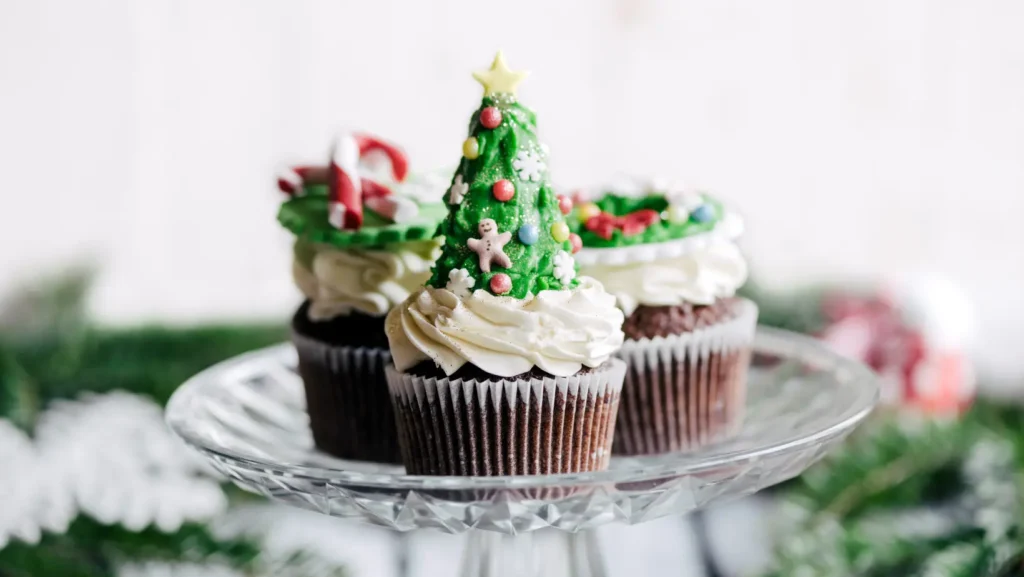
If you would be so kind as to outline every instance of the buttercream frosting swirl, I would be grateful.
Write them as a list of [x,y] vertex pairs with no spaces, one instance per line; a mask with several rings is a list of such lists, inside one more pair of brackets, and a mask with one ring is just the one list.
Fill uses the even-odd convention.
[[581,273],[595,278],[604,286],[605,290],[615,296],[618,305],[628,316],[640,305],[655,306],[679,305],[686,302],[703,305],[709,305],[719,298],[731,297],[746,280],[748,271],[745,259],[736,245],[727,240],[689,251],[681,256],[644,262],[630,262],[623,264],[597,264],[581,267]]
[[440,243],[436,240],[395,244],[383,250],[341,249],[319,246],[308,265],[296,259],[293,265],[293,277],[297,285],[310,302],[308,314],[312,321],[327,320],[357,311],[369,315],[382,316],[406,299],[417,288],[429,279],[431,265],[440,253]]
[[623,343],[623,314],[615,305],[615,300],[594,279],[579,278],[579,286],[571,290],[546,290],[524,299],[496,296],[479,289],[464,299],[449,290],[426,287],[415,293],[402,306],[396,307],[387,317],[386,328],[396,369],[404,371],[425,360],[432,360],[450,376],[468,362],[495,376],[510,377],[530,371],[534,367],[556,376],[571,376],[584,366],[597,367],[607,360]]

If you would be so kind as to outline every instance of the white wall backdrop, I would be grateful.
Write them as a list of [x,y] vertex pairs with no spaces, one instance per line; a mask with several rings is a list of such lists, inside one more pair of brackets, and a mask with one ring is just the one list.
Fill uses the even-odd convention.
[[92,306],[109,322],[283,316],[298,300],[288,278],[289,237],[273,222],[279,200],[271,177],[281,161],[324,157],[330,136],[339,125],[369,129],[403,143],[420,169],[455,163],[480,91],[468,72],[487,65],[496,47],[503,47],[512,66],[533,70],[520,95],[540,113],[540,127],[552,150],[556,180],[567,185],[600,183],[619,171],[678,177],[719,191],[743,210],[750,226],[745,244],[760,279],[778,285],[835,277],[868,278],[926,269],[959,281],[979,306],[984,368],[1024,373],[1019,351],[1024,342],[1024,139],[1024,3],[1013,0],[784,0],[764,1],[630,0],[405,1],[107,0],[6,0],[0,11],[0,286],[52,270],[83,256],[96,260],[102,272]]

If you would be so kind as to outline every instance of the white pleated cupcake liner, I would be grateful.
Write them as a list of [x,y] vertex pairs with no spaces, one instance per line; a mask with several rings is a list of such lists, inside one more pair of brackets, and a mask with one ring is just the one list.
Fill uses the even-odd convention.
[[757,306],[749,300],[740,300],[736,316],[706,328],[679,335],[626,341],[617,356],[625,361],[628,367],[621,399],[613,452],[622,455],[641,455],[692,450],[729,438],[741,428],[746,397],[746,382],[758,312]]
[[612,359],[595,370],[571,376],[487,381],[424,377],[400,372],[392,367],[387,367],[387,379],[395,408],[403,459],[409,474],[444,475],[524,475],[580,472],[605,469],[609,463],[616,416],[626,365],[618,359]]
[[311,429],[317,447],[330,454],[345,459],[386,463],[400,463],[401,459],[393,409],[386,381],[385,368],[392,360],[389,350],[381,348],[340,346],[322,342],[292,331],[292,340],[298,352],[298,369],[304,383]]

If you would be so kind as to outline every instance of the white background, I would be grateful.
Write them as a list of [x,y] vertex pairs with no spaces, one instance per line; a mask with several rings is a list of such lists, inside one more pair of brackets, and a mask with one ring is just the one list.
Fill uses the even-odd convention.
[[596,184],[621,171],[680,178],[716,190],[742,209],[750,229],[744,243],[759,280],[780,287],[822,279],[886,277],[918,269],[939,273],[961,285],[978,306],[982,370],[1024,375],[1024,225],[1024,3],[1011,0],[790,1],[522,0],[493,3],[465,0],[408,1],[100,0],[5,0],[0,12],[0,289],[88,257],[101,267],[92,308],[108,322],[284,317],[298,300],[288,275],[289,241],[273,220],[279,200],[271,176],[282,161],[324,158],[331,134],[342,125],[368,129],[402,143],[419,169],[454,164],[480,90],[468,73],[487,64],[500,46],[513,67],[533,70],[520,96],[539,112],[541,133],[552,149],[554,177],[563,185]]

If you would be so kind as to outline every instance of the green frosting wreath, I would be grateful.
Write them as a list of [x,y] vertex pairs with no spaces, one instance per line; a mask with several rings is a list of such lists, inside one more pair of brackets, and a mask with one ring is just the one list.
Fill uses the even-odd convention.
[[328,223],[328,187],[324,185],[309,186],[307,194],[291,198],[281,205],[278,215],[278,221],[297,236],[300,241],[317,244],[325,244],[340,248],[381,248],[391,244],[432,239],[437,233],[438,225],[447,213],[445,206],[439,203],[429,203],[419,204],[419,214],[408,222],[394,223],[380,216],[368,208],[364,208],[364,221],[360,230],[339,230]]
[[[709,196],[701,194],[706,208],[708,219],[698,219],[693,213],[684,221],[673,221],[666,217],[670,202],[664,194],[654,193],[641,197],[625,196],[609,193],[592,203],[582,203],[574,208],[573,212],[567,220],[571,230],[580,236],[583,246],[589,248],[612,248],[670,241],[710,231],[722,220],[725,210],[722,204]],[[622,217],[643,210],[652,210],[659,214],[659,219],[636,234],[626,234],[620,229],[614,229],[611,238],[605,238],[587,229],[585,218],[588,204],[596,205],[601,211],[615,217]]]

